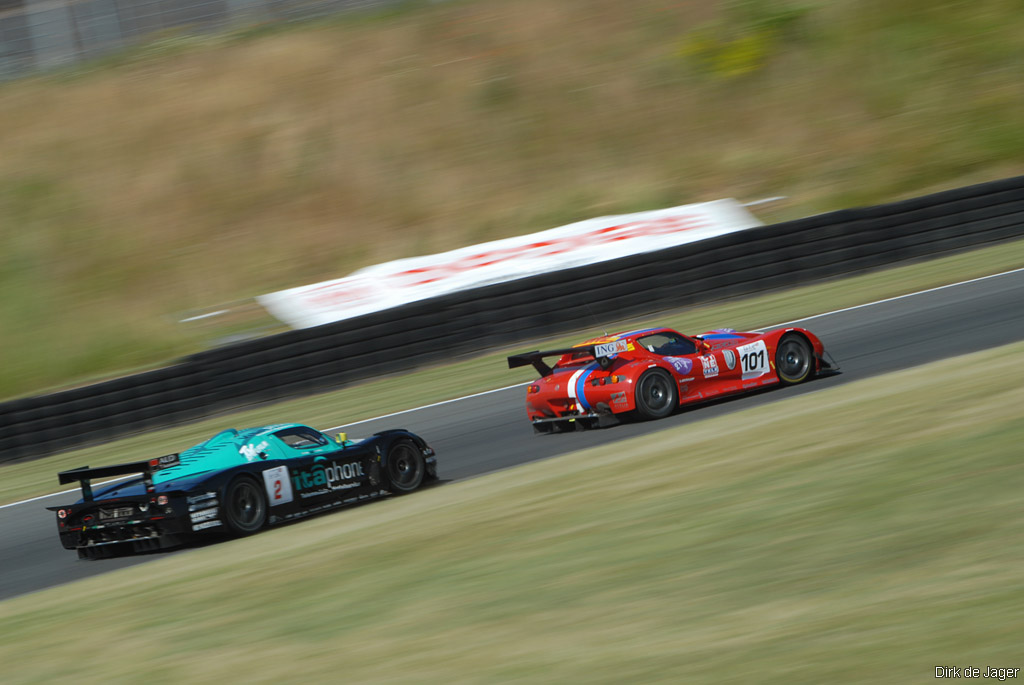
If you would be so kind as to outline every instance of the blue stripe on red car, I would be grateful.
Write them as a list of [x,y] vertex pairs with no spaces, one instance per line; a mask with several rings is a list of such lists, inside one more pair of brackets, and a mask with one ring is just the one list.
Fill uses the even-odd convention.
[[648,329],[643,329],[631,331],[624,333],[619,336],[619,339],[630,337],[638,336],[646,333],[650,333],[655,331],[664,330],[661,328],[646,328]]
[[585,396],[585,390],[589,376],[597,369],[598,364],[592,364],[587,366],[583,373],[577,378],[576,385],[576,394],[577,400],[583,409],[588,412],[592,409]]

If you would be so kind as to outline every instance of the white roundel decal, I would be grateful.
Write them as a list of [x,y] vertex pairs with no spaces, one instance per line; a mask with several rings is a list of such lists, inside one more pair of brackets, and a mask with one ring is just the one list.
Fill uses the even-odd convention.
[[728,369],[731,370],[735,368],[736,362],[736,353],[732,350],[726,349],[723,353],[726,364]]
[[769,364],[766,346],[763,340],[757,341],[746,345],[742,345],[737,348],[741,366],[743,380],[754,378],[764,375],[769,372]]
[[264,470],[263,475],[268,498],[268,502],[270,506],[274,506],[288,503],[293,500],[292,484],[289,476],[288,467],[283,465],[278,467]]

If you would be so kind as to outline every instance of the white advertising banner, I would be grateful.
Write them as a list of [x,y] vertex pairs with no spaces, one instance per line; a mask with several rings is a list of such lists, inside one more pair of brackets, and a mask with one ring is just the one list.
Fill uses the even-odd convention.
[[471,246],[443,253],[398,260],[361,269],[346,277],[259,296],[258,300],[271,314],[294,328],[305,328],[350,318],[445,294],[699,241],[762,225],[757,219],[735,200],[728,199],[624,215],[600,217],[536,233]]

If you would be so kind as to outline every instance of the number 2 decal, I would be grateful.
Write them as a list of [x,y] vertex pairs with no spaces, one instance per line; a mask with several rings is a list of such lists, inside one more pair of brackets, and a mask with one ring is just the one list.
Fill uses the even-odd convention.
[[286,504],[293,501],[293,496],[292,485],[287,466],[282,465],[275,468],[263,470],[263,475],[266,491],[269,498],[271,506]]
[[742,374],[742,379],[746,380],[764,375],[769,372],[769,360],[766,345],[762,339],[753,343],[737,347],[737,352],[739,355]]

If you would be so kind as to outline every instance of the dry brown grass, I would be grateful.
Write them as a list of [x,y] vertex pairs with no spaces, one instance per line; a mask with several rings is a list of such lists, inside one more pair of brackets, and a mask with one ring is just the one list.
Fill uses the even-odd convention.
[[5,261],[0,283],[8,301],[0,306],[0,344],[22,362],[1,378],[6,395],[90,373],[147,364],[193,348],[197,341],[175,324],[176,313],[340,275],[368,264],[541,229],[594,215],[719,198],[790,197],[767,218],[785,218],[1021,173],[1024,142],[1015,123],[1024,106],[1024,83],[1014,68],[1013,37],[1024,21],[997,0],[939,13],[850,1],[826,5],[803,18],[800,34],[775,43],[761,68],[741,79],[721,78],[697,70],[679,52],[694,28],[711,22],[735,32],[757,22],[725,13],[724,3],[602,0],[481,0],[422,7],[379,18],[353,18],[248,37],[206,38],[187,49],[154,50],[93,71],[8,84],[0,89],[0,246]]

